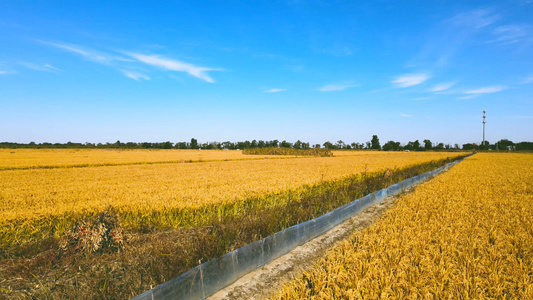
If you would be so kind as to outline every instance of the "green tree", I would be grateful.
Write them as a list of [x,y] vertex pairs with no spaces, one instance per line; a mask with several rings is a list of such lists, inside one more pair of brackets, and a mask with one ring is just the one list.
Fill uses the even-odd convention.
[[383,150],[386,151],[396,151],[400,150],[400,142],[389,141],[383,145]]
[[371,149],[378,150],[382,149],[381,148],[381,146],[377,135],[373,135],[372,137],[371,144]]
[[466,143],[468,144],[463,144],[462,146],[462,150],[477,150],[479,148],[477,144],[473,143]]
[[513,142],[507,139],[503,139],[496,143],[496,145],[498,150],[512,150],[514,145],[515,145]]
[[291,148],[292,146],[292,144],[291,143],[286,141],[287,140],[283,140],[280,144],[280,147],[283,148]]
[[414,150],[416,151],[420,151],[421,149],[421,145],[419,141],[417,139],[413,144]]
[[432,142],[430,140],[426,139],[422,142],[424,142],[424,147],[426,151],[429,150],[433,149],[432,148]]
[[190,147],[192,149],[198,149],[198,143],[197,139],[193,138],[191,138]]
[[327,141],[323,144],[324,148],[329,149],[335,149],[335,147],[331,142]]

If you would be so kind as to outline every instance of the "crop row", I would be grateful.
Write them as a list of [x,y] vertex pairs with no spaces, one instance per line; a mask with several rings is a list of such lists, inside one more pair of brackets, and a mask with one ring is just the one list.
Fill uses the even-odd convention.
[[533,154],[500,154],[478,153],[457,165],[447,172],[416,188],[415,192],[397,199],[395,205],[370,227],[354,234],[351,238],[341,243],[330,251],[313,269],[305,272],[303,276],[287,284],[275,299],[376,299],[380,298],[479,299],[533,299]]
[[[23,294],[30,298],[48,297],[59,298],[128,298],[172,278],[202,262],[212,259],[288,227],[316,217],[359,197],[409,177],[437,168],[450,160],[442,159],[428,161],[400,168],[357,173],[333,180],[321,181],[280,192],[262,195],[232,202],[147,212],[139,211],[119,211],[111,208],[110,213],[117,213],[122,224],[137,224],[139,231],[127,230],[125,247],[119,252],[99,251],[86,256],[72,248],[66,252],[59,250],[62,244],[57,238],[42,236],[42,243],[28,243],[12,248],[0,255],[0,270],[7,279],[0,283],[0,297],[7,295],[17,298]],[[40,228],[41,232],[58,222],[74,221],[82,217],[80,213],[37,219],[26,228]],[[83,222],[76,226],[83,231],[71,230],[70,234],[78,232],[84,238],[90,222]],[[18,232],[20,237],[27,236],[18,230],[24,223],[11,227],[12,232]],[[166,230],[171,224],[179,224],[178,229]],[[76,245],[77,240],[67,240],[70,245]],[[90,239],[82,243],[95,241]],[[103,217],[109,220],[114,218]]]
[[[66,231],[78,219],[96,214],[110,207],[119,213],[125,226],[131,228],[139,228],[148,225],[167,229],[208,223],[213,213],[195,216],[195,222],[188,222],[179,211],[201,210],[207,207],[215,211],[220,207],[242,200],[258,198],[300,188],[305,185],[313,185],[323,182],[338,180],[350,176],[393,168],[401,168],[447,157],[450,153],[399,153],[395,155],[377,156],[353,156],[250,161],[246,160],[180,164],[136,165],[76,168],[10,170],[0,171],[0,245],[20,244],[52,234],[57,237]],[[284,205],[277,202],[271,205]],[[233,213],[239,215],[238,209]]]
[[174,163],[218,161],[256,159],[262,159],[273,158],[266,155],[251,157],[242,153],[242,151],[234,151],[212,150],[205,151],[197,150],[138,150],[124,149],[126,150],[110,149],[0,149],[0,170],[46,169],[53,168],[89,167],[108,166]]

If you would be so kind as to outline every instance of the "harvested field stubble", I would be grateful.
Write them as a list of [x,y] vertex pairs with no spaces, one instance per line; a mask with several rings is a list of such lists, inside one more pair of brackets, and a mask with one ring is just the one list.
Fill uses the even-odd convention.
[[419,186],[413,193],[404,196],[372,226],[357,233],[331,250],[314,268],[286,286],[275,299],[368,299],[391,298],[470,299],[533,299],[533,154],[478,153],[430,181]]

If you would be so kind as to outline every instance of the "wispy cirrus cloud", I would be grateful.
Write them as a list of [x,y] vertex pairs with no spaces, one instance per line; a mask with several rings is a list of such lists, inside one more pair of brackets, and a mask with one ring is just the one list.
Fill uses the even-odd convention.
[[48,70],[59,71],[61,70],[49,64],[44,64],[43,67]]
[[471,95],[458,97],[457,99],[464,100],[468,99],[472,99],[480,96],[480,94],[473,94]]
[[162,68],[168,70],[188,73],[188,74],[203,80],[207,82],[213,83],[215,81],[205,72],[212,71],[220,71],[221,69],[196,66],[192,64],[183,62],[178,60],[170,59],[163,57],[159,55],[147,55],[135,53],[129,53],[128,55],[133,58],[139,61],[149,65]]
[[[96,50],[86,47],[60,42],[53,42],[36,40],[41,43],[50,46],[72,53],[79,55],[88,60],[115,68],[121,72],[127,77],[136,80],[150,80],[148,76],[142,73],[134,71],[123,71],[126,69],[136,69],[135,64],[141,63],[167,70],[187,73],[195,77],[203,80],[207,82],[213,83],[214,81],[207,72],[212,71],[219,71],[223,69],[202,67],[181,61],[164,57],[160,55],[149,55],[137,53],[121,51],[102,51]],[[43,67],[52,70],[50,65]]]
[[451,24],[458,26],[468,27],[475,29],[480,29],[495,23],[501,18],[500,14],[494,12],[494,10],[490,8],[484,8],[475,10],[463,12],[457,14],[450,19]]
[[508,87],[506,86],[500,85],[496,85],[494,86],[489,86],[476,89],[468,90],[464,92],[463,91],[464,96],[458,97],[457,99],[463,100],[468,99],[472,99],[481,96],[481,95],[495,93],[508,89]]
[[476,89],[465,91],[464,94],[471,94],[469,95],[476,94],[486,94],[499,92],[504,90],[508,88],[507,86],[502,86],[498,85],[496,86],[492,86],[484,87]]
[[523,84],[526,84],[533,83],[533,76],[531,76],[526,78],[521,82],[519,83]]
[[337,91],[341,91],[349,88],[358,87],[358,85],[352,84],[328,84],[324,86],[317,89],[322,92]]
[[286,91],[288,89],[272,88],[263,92],[268,93],[274,93]]
[[27,62],[21,62],[20,65],[27,68],[39,71],[50,72],[56,72],[60,71],[59,69],[49,64],[39,65]]
[[58,48],[62,50],[80,55],[85,58],[92,61],[107,64],[116,59],[114,56],[103,52],[76,45],[69,44],[65,43],[51,42],[38,40],[40,43]]
[[441,83],[434,86],[429,89],[430,92],[437,92],[447,90],[451,88],[455,83],[453,82],[449,82],[445,83]]
[[402,117],[412,117],[414,116],[410,114],[406,114],[402,113],[399,115]]
[[122,71],[123,74],[127,77],[133,79],[137,81],[144,80],[150,80],[150,79],[147,75],[134,71]]
[[0,75],[6,75],[16,73],[16,71],[12,69],[12,67],[4,62],[2,61],[0,61]]
[[434,68],[442,68],[454,64],[455,58],[460,54],[462,49],[469,44],[471,40],[476,40],[485,37],[502,18],[497,8],[489,7],[478,9],[464,10],[451,16],[436,24],[437,26],[428,28],[429,34],[426,42],[422,44],[422,48],[410,61],[407,66],[421,68],[427,70]]
[[421,97],[412,99],[414,101],[420,101],[432,99],[432,97]]
[[495,43],[506,44],[510,44],[520,42],[527,41],[531,42],[532,40],[531,34],[532,30],[532,27],[528,25],[522,25],[512,24],[508,25],[500,26],[494,29],[493,33],[496,37],[495,39],[489,42]]
[[418,74],[405,74],[398,77],[394,80],[392,82],[396,87],[401,88],[405,88],[421,84],[425,81],[431,77],[427,74],[420,73]]

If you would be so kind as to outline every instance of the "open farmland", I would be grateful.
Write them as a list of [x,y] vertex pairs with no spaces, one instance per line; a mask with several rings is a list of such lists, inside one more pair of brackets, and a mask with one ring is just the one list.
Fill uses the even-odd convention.
[[[287,227],[317,216],[369,192],[443,164],[448,157],[456,157],[465,153],[427,152],[401,152],[389,153],[365,151],[344,151],[338,157],[290,157],[283,159],[266,159],[261,156],[245,156],[256,159],[241,159],[238,151],[235,159],[226,159],[227,151],[185,151],[183,159],[176,155],[175,162],[151,164],[146,157],[151,151],[139,151],[144,164],[99,165],[97,158],[92,161],[95,166],[79,166],[77,161],[65,164],[61,167],[0,170],[0,234],[3,251],[1,255],[0,271],[16,278],[22,276],[24,281],[8,281],[0,286],[3,290],[15,295],[11,285],[19,285],[25,296],[42,295],[52,292],[57,297],[92,297],[95,290],[112,297],[132,296],[163,282],[196,265]],[[126,233],[126,247],[119,253],[94,253],[71,260],[59,248],[59,241],[76,222],[92,217],[104,211],[112,211],[118,218]],[[75,278],[83,278],[85,285],[73,284],[68,270],[77,269],[82,264],[95,266]],[[138,162],[133,155],[136,151],[113,152],[101,151],[115,155],[123,153],[128,157],[114,159],[123,162]],[[180,161],[201,154],[214,159],[185,163]],[[59,155],[44,163],[24,166],[62,164]],[[35,156],[42,150],[25,150],[28,157]],[[93,157],[106,157],[95,149]],[[160,152],[154,151],[156,158],[152,161],[160,161]],[[386,169],[391,169],[386,178],[382,175]],[[32,286],[36,281],[41,289]],[[101,161],[110,162],[108,157]]]
[[533,154],[478,153],[428,182],[421,185],[413,192],[397,199],[395,205],[372,226],[358,232],[334,248],[311,270],[287,285],[275,299],[367,299],[390,298],[467,299],[533,299]]
[[[0,212],[0,228],[5,228],[9,224],[27,224],[34,228],[32,220],[51,219],[60,220],[62,215],[85,215],[97,213],[110,206],[130,217],[125,221],[134,227],[139,215],[148,215],[153,212],[163,212],[178,209],[198,208],[207,205],[218,205],[285,191],[325,181],[331,181],[355,174],[405,167],[448,157],[451,153],[405,153],[401,152],[381,155],[369,154],[347,155],[331,158],[309,158],[220,161],[213,161],[190,164],[175,163],[87,167],[79,168],[70,167],[47,169],[5,170],[0,172]],[[207,157],[225,157],[227,152],[219,151],[196,151]],[[70,224],[55,222],[63,228],[55,228],[54,233],[61,234]],[[123,161],[132,161],[135,151],[125,151]],[[171,223],[167,227],[178,227],[181,220],[166,220]],[[183,155],[184,159],[194,156],[190,151],[185,151]],[[97,153],[94,157],[104,157],[108,151],[103,150],[104,154]],[[140,157],[146,159],[147,151],[140,151]],[[160,152],[155,152],[156,159],[160,158]],[[112,157],[121,153],[111,152]]]
[[74,167],[109,166],[124,165],[147,164],[176,163],[234,160],[274,158],[265,155],[261,156],[255,156],[243,155],[241,151],[210,151],[188,150],[164,150],[160,149],[156,150],[104,149],[0,149],[0,170]]

